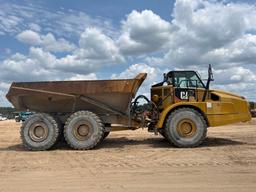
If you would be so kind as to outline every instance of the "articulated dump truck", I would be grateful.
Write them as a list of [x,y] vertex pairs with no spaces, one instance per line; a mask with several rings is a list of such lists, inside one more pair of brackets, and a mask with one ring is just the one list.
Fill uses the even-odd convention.
[[37,112],[28,118],[22,125],[20,132],[23,144],[30,150],[45,150],[49,149],[55,145],[61,137],[64,137],[69,146],[75,149],[84,150],[93,148],[100,144],[108,135],[111,131],[130,130],[135,130],[139,128],[148,128],[148,131],[161,134],[166,140],[175,146],[180,147],[194,147],[200,145],[206,136],[208,127],[214,127],[239,122],[248,121],[251,119],[248,102],[243,97],[222,91],[213,90],[209,89],[210,81],[214,79],[209,65],[207,84],[203,83],[196,71],[171,71],[164,75],[163,81],[151,86],[151,98],[149,99],[143,95],[140,95],[133,100],[137,91],[145,79],[147,74],[143,73],[138,74],[134,79],[100,80],[86,81],[61,81],[39,82],[13,82],[6,97],[19,112],[27,110]]

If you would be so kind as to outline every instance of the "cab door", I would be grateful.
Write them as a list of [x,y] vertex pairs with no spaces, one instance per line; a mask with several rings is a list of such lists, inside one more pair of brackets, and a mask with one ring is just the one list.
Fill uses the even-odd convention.
[[186,101],[198,101],[202,100],[203,92],[204,94],[205,87],[201,80],[198,76],[196,72],[192,71],[176,71],[174,72],[173,73],[173,82],[175,89],[175,102]]

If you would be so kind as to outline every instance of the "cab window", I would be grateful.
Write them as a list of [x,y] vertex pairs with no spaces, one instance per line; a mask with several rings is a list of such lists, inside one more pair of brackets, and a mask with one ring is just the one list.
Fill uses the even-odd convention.
[[205,88],[205,87],[201,80],[198,76],[194,71],[182,71],[180,72],[174,72],[174,78],[173,76],[174,85],[175,87],[184,88],[189,88],[187,87],[194,88]]

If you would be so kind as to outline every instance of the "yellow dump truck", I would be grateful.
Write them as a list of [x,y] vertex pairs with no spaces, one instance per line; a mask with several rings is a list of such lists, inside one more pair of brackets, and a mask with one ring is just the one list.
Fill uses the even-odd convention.
[[45,150],[49,149],[58,142],[58,139],[64,136],[66,141],[72,148],[81,150],[92,149],[103,141],[111,131],[130,130],[147,127],[149,132],[159,133],[165,137],[168,141],[178,147],[194,147],[199,145],[203,141],[206,136],[208,127],[224,125],[238,122],[249,121],[251,117],[248,103],[245,98],[231,93],[209,89],[210,83],[213,79],[211,68],[209,65],[208,79],[205,85],[196,71],[171,71],[164,75],[163,81],[151,86],[151,100],[141,94],[133,100],[138,89],[145,79],[147,74],[143,73],[139,74],[133,79],[100,80],[88,81],[62,81],[40,82],[13,82],[6,97],[13,105],[17,110],[22,111],[28,110],[36,112],[22,124],[20,133],[24,145],[30,150]]

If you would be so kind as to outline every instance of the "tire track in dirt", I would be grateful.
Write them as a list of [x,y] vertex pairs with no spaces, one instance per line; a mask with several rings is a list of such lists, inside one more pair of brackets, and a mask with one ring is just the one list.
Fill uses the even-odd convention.
[[134,189],[143,189],[139,191],[148,191],[158,189],[166,189],[165,192],[176,184],[172,190],[184,185],[184,180],[192,181],[185,184],[186,189],[189,188],[193,192],[193,182],[196,186],[196,192],[199,188],[205,191],[210,191],[215,184],[223,188],[219,191],[226,191],[225,187],[231,191],[239,191],[245,187],[249,187],[254,190],[256,186],[254,179],[256,171],[256,147],[255,142],[256,135],[255,124],[246,126],[235,125],[209,130],[209,138],[200,148],[184,149],[179,149],[169,145],[161,138],[150,135],[146,132],[141,131],[113,133],[107,138],[106,143],[93,150],[83,151],[76,151],[66,147],[66,146],[43,152],[30,152],[21,147],[17,134],[13,132],[19,129],[17,124],[13,124],[13,128],[11,131],[6,129],[0,124],[1,133],[0,138],[0,183],[0,191],[6,190],[11,185],[15,189],[14,183],[18,180],[19,186],[16,191],[23,191],[24,187],[28,191],[34,191],[36,186],[32,183],[27,186],[22,185],[30,179],[40,183],[40,177],[44,178],[44,182],[48,184],[44,189],[49,189],[55,191],[62,191],[63,187],[67,190],[73,188],[91,191],[131,191]]
[[[6,168],[9,168],[11,172],[14,168],[15,170],[15,166],[12,165],[13,160],[13,156],[16,156],[17,152],[16,154],[13,150],[12,152],[8,147],[4,147],[2,151],[0,151],[1,156],[0,167],[0,173],[2,173],[6,171]],[[17,138],[12,138],[14,139],[9,140],[9,143],[16,143]]]
[[230,161],[231,162],[236,165],[248,166],[251,165],[256,165],[256,163],[255,154],[251,152],[252,151],[247,148],[248,149],[243,149],[235,147],[230,147],[230,149],[224,149],[224,150],[227,154],[228,157]]

